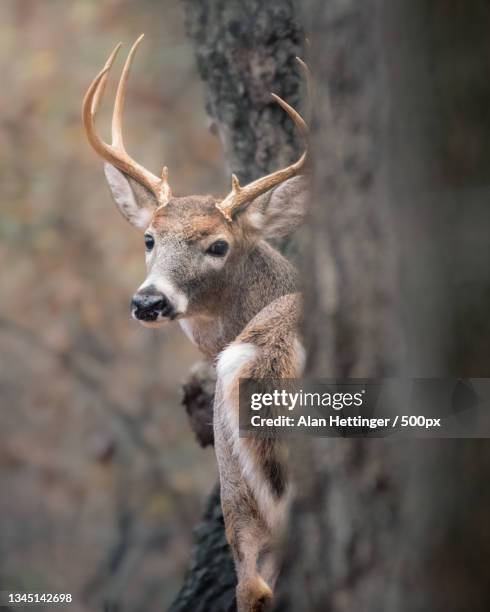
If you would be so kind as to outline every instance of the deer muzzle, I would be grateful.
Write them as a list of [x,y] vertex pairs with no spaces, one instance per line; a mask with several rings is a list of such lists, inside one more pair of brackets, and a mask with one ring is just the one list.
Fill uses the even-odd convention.
[[131,313],[134,319],[143,322],[156,322],[165,319],[172,319],[175,315],[174,309],[168,298],[162,293],[151,287],[146,289],[139,291],[133,296],[131,303]]

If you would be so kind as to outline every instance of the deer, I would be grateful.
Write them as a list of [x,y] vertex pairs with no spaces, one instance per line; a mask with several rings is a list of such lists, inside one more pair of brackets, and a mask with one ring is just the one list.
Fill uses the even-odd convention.
[[158,177],[136,162],[127,152],[123,141],[122,120],[129,74],[135,53],[142,39],[142,34],[130,49],[117,87],[112,118],[112,143],[108,144],[97,135],[95,121],[108,76],[122,43],[117,45],[102,69],[89,86],[83,101],[82,120],[88,142],[104,163],[104,172],[114,201],[120,212],[144,236],[147,276],[131,299],[131,317],[147,328],[158,328],[177,320],[183,331],[206,357],[215,361],[217,375],[213,424],[226,536],[232,551],[237,575],[236,601],[238,612],[258,612],[270,608],[278,572],[277,549],[284,529],[291,492],[287,466],[287,450],[279,440],[239,437],[238,388],[240,378],[275,379],[300,377],[303,369],[304,353],[298,329],[302,311],[298,274],[292,264],[271,245],[271,240],[288,235],[301,225],[307,210],[308,182],[305,174],[308,126],[300,114],[278,95],[271,95],[290,117],[305,141],[305,150],[296,162],[243,186],[233,174],[231,191],[222,199],[207,195],[174,196],[169,184],[167,166]]

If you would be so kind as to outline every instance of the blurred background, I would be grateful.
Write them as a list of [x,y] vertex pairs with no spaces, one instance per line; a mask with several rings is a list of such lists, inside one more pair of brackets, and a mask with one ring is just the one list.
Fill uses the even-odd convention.
[[[3,0],[0,4],[0,263],[0,587],[74,594],[73,612],[101,610],[101,602],[121,602],[127,610],[165,609],[177,591],[189,558],[192,533],[204,500],[217,478],[213,452],[196,444],[181,403],[181,382],[199,355],[176,325],[153,333],[130,320],[128,302],[145,275],[143,238],[117,213],[106,186],[101,163],[89,147],[81,128],[80,111],[84,92],[119,40],[126,51],[142,31],[147,35],[137,54],[130,81],[125,117],[126,144],[132,156],[156,173],[166,163],[175,193],[224,193],[228,185],[219,140],[211,133],[193,51],[185,33],[182,6],[178,0]],[[490,270],[489,211],[490,109],[488,29],[490,10],[487,0],[394,2],[384,2],[382,39],[389,124],[386,146],[397,246],[400,252],[401,308],[409,344],[409,367],[413,375],[488,376],[490,357]],[[349,119],[349,95],[356,97],[343,62],[336,60],[335,47],[357,45],[357,38],[349,39],[348,20],[331,21],[330,38],[317,31],[323,55],[311,62],[318,67],[330,60],[334,98]],[[97,123],[107,140],[115,86],[123,57],[118,58]],[[228,37],[250,45],[249,30],[260,29],[253,10],[242,31],[235,23]],[[261,83],[271,70],[257,63],[256,77]],[[356,155],[365,151],[355,139],[355,155],[348,162],[354,175]],[[309,10],[309,30],[315,30],[316,10]],[[353,74],[367,74],[363,59]],[[236,132],[248,128],[246,121],[237,121]],[[265,161],[276,163],[272,145]],[[358,190],[369,189],[369,175]],[[269,50],[261,47],[258,59]]]
[[[3,84],[0,99],[0,275],[0,583],[21,589],[74,593],[73,610],[100,609],[100,600],[123,597],[128,609],[164,609],[178,588],[190,550],[192,531],[206,494],[217,479],[213,451],[198,448],[180,403],[180,383],[198,354],[176,325],[158,333],[143,329],[129,318],[129,300],[145,275],[143,238],[116,212],[104,180],[101,163],[89,147],[81,128],[80,111],[84,92],[118,41],[125,43],[121,57],[141,32],[146,34],[131,74],[125,118],[126,142],[132,155],[157,174],[163,163],[169,165],[172,184],[177,193],[219,193],[225,186],[221,147],[210,133],[191,46],[185,35],[182,9],[177,1],[94,0],[6,0],[0,3],[0,69]],[[111,106],[122,60],[118,59],[99,119],[100,132],[109,138]]]

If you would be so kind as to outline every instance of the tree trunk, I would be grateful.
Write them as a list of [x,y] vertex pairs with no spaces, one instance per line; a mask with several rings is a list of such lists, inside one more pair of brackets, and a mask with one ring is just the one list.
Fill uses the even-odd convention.
[[[472,238],[458,236],[458,227],[447,228],[448,196],[432,191],[441,180],[443,140],[451,131],[447,115],[434,114],[439,86],[446,84],[451,69],[434,65],[434,48],[444,46],[442,31],[446,30],[448,49],[461,35],[460,26],[472,21],[473,66],[488,63],[475,40],[485,10],[482,3],[437,3],[378,0],[306,0],[302,5],[311,46],[310,62],[318,86],[312,148],[315,167],[313,212],[309,227],[307,269],[310,279],[306,294],[306,332],[309,354],[309,374],[320,377],[447,373],[447,363],[464,363],[465,356],[451,354],[452,346],[440,330],[461,341],[449,324],[450,295],[437,272],[461,275],[463,252],[450,270],[440,265],[456,238],[469,249],[478,244],[480,216],[474,216]],[[490,498],[487,485],[490,448],[486,441],[422,440],[411,441],[314,439],[298,448],[294,464],[298,484],[276,608],[280,611],[384,612],[490,610],[488,513]],[[410,306],[409,357],[406,361],[399,327],[401,294]],[[400,245],[402,249],[407,280],[402,286],[397,277]],[[457,157],[454,147],[466,144],[459,129],[459,141],[451,142],[453,157]],[[481,70],[475,93],[477,98],[485,70]],[[481,372],[482,361],[474,361],[472,372]],[[461,52],[450,63],[452,69],[462,61]],[[444,180],[454,189],[454,173]],[[479,276],[478,292],[488,277]],[[463,297],[452,294],[460,305]],[[482,31],[482,47],[488,44]]]
[[[302,77],[296,67],[295,56],[302,55],[304,37],[295,14],[293,1],[285,0],[270,3],[254,0],[244,3],[238,0],[184,0],[187,31],[195,47],[198,69],[203,81],[207,109],[212,123],[222,143],[231,186],[231,172],[236,173],[242,185],[296,159],[301,146],[291,121],[272,99],[270,93],[275,92],[297,108],[301,97]],[[225,536],[218,487],[208,500],[203,518],[196,530],[196,541],[191,562],[183,586],[171,608],[171,612],[230,612],[235,609],[235,571]],[[203,364],[195,367],[184,389],[184,402],[198,441],[203,445],[212,443],[212,430],[204,424],[212,422],[212,389],[214,382],[208,366]],[[293,241],[284,241],[280,247],[294,256],[297,249]]]
[[[305,267],[309,280],[305,297],[305,336],[307,340],[308,373],[317,377],[373,377],[396,374],[400,363],[401,345],[396,306],[399,289],[396,272],[396,254],[387,206],[388,200],[385,149],[388,108],[387,91],[380,47],[380,1],[308,0],[303,6],[311,47],[309,62],[316,82],[315,116],[312,146],[315,181]],[[374,610],[386,609],[392,537],[399,524],[400,509],[395,471],[388,458],[390,449],[385,440],[329,440],[320,438],[311,440],[296,450],[297,498],[293,509],[284,570],[278,585],[277,611]]]
[[230,0],[184,0],[187,31],[195,47],[198,69],[204,84],[207,110],[222,143],[228,172],[237,174],[241,183],[246,183],[296,159],[299,145],[294,127],[287,115],[274,101],[270,94],[274,91],[296,107],[300,101],[301,77],[296,68],[294,56],[303,54],[303,34],[296,18],[292,0],[283,0],[271,2]]

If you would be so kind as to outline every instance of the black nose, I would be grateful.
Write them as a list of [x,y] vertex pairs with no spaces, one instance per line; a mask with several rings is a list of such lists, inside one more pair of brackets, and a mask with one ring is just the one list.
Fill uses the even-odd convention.
[[159,316],[166,317],[171,316],[173,310],[168,300],[164,294],[154,291],[142,291],[137,293],[132,297],[131,308],[132,314],[136,319],[144,321],[156,321]]

